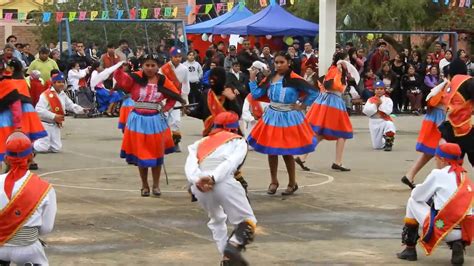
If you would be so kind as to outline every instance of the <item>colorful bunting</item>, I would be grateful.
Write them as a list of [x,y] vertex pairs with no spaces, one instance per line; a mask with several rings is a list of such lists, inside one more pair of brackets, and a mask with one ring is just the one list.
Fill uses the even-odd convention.
[[218,3],[217,2],[216,7],[215,9],[217,14],[219,14],[223,7],[223,4],[222,3]]
[[259,0],[261,8],[262,7],[266,7],[267,5],[267,1],[265,0]]
[[194,11],[195,14],[198,14],[201,7],[201,5],[196,5]]
[[87,13],[87,11],[80,11],[79,14],[79,20],[81,21],[85,20]]
[[290,0],[291,5],[294,5],[294,0]]
[[464,0],[460,0],[459,5],[459,7],[464,7],[466,1]]
[[280,0],[279,5],[280,3],[280,6],[286,5],[286,0]]
[[4,17],[5,21],[11,21],[12,19],[13,13],[5,13]]
[[18,15],[18,20],[20,21],[24,21],[26,18],[26,13],[24,12],[19,12]]
[[102,11],[101,15],[101,19],[104,20],[109,19],[109,11]]
[[192,6],[188,5],[187,5],[185,9],[185,15],[188,16],[190,15],[192,8]]
[[118,19],[122,19],[124,12],[124,10],[117,10],[116,18]]
[[68,18],[69,22],[71,22],[75,20],[77,12],[69,12],[69,14]]
[[93,21],[95,20],[99,13],[98,11],[91,11],[90,20]]
[[178,14],[178,7],[176,6],[173,8],[172,17],[176,18]]
[[167,17],[171,17],[172,13],[172,8],[170,7],[166,7],[164,12],[164,16]]
[[212,10],[213,6],[213,4],[206,4],[205,7],[205,14],[207,14]]
[[161,8],[154,8],[154,16],[152,16],[156,19],[159,19],[160,17],[161,12]]
[[65,12],[56,12],[56,22],[59,23],[60,23],[63,17],[64,13]]
[[234,2],[228,2],[227,5],[227,11],[229,12],[233,9],[234,5]]
[[137,9],[133,8],[129,10],[129,15],[130,13],[129,19],[136,19],[136,10]]
[[49,22],[51,18],[51,12],[45,12],[44,11],[43,16],[42,22],[45,23],[49,23]]
[[140,11],[140,18],[142,19],[146,19],[148,15],[148,9],[146,8],[142,8]]

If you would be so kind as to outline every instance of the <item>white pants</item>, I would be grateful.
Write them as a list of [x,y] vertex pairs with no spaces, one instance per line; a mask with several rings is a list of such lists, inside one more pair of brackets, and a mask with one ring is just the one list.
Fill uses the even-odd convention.
[[46,123],[42,122],[43,126],[47,132],[48,136],[45,137],[37,140],[34,143],[34,150],[38,152],[58,152],[60,151],[62,147],[61,136],[61,129],[55,124]]
[[[243,133],[246,140],[247,140],[251,132],[257,123],[259,121],[255,120],[249,122],[242,120],[239,121],[239,122],[241,129],[242,133]],[[253,147],[249,145],[248,148],[248,150],[253,150]]]
[[[233,176],[229,176],[224,180],[215,185],[212,191],[205,193],[200,192],[194,185],[191,187],[192,191],[202,208],[206,210],[210,219],[207,225],[213,234],[213,238],[219,251],[223,256],[224,249],[227,243],[228,234],[226,222],[227,218],[231,224],[236,225],[248,219],[256,224],[257,222],[244,190],[241,185]],[[233,235],[231,241],[241,244]]]
[[[423,225],[425,220],[427,216],[430,212],[430,206],[424,202],[418,202],[414,200],[410,197],[408,200],[407,204],[406,213],[406,217],[409,218],[416,219],[420,226],[418,227],[422,230]],[[462,238],[461,230],[454,229],[443,239],[447,242],[458,240]]]
[[369,127],[372,143],[374,149],[380,149],[384,148],[385,142],[384,135],[388,132],[396,132],[396,128],[393,122],[392,121],[388,121],[380,118],[370,118],[369,121]]
[[6,246],[0,247],[0,260],[7,261],[20,265],[23,265],[28,262],[41,265],[42,266],[48,266],[49,264],[42,245],[38,239],[34,244],[27,246]]
[[[170,129],[173,133],[176,132],[180,132],[181,122],[181,110],[179,109],[172,109],[168,112],[167,116],[168,124],[170,128]],[[176,103],[178,104],[174,106],[181,106],[181,104],[180,103]]]

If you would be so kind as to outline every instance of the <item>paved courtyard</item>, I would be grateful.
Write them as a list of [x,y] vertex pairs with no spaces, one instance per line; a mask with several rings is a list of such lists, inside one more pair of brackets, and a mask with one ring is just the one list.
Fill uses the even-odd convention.
[[[117,119],[106,118],[90,119],[67,118],[63,132],[64,152],[37,156],[41,175],[54,184],[58,198],[58,213],[54,232],[45,238],[49,246],[46,251],[52,265],[219,265],[220,258],[206,225],[207,217],[197,204],[190,202],[183,166],[187,153],[185,146],[198,139],[203,124],[195,119],[183,118],[183,153],[168,155],[165,160],[169,181],[168,186],[162,174],[161,187],[163,193],[161,198],[141,198],[139,191],[140,185],[137,168],[127,165],[119,156],[121,133],[117,128]],[[406,200],[411,191],[398,180],[418,156],[414,149],[422,117],[402,116],[394,120],[399,130],[393,152],[375,151],[371,149],[367,117],[357,116],[351,118],[355,133],[354,139],[347,142],[343,164],[353,169],[343,174],[330,169],[335,152],[335,143],[322,142],[308,160],[311,172],[297,171],[299,190],[293,197],[269,196],[265,193],[270,179],[266,156],[253,152],[249,152],[243,172],[250,185],[250,199],[259,223],[256,240],[245,253],[252,265],[415,265],[397,259],[394,254],[402,249],[400,238]],[[450,251],[443,243],[431,257],[424,256],[420,247],[417,265],[449,265]],[[286,188],[287,178],[283,161],[280,160],[280,189]],[[474,265],[473,248],[468,248],[465,265]],[[421,182],[434,164],[430,163],[417,177]],[[472,176],[472,168],[466,166]]]

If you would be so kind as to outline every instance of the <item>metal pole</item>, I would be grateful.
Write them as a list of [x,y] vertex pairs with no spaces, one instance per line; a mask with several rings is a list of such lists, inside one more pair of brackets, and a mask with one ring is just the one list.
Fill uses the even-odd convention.
[[107,2],[107,0],[103,0],[102,3],[103,1],[103,7],[105,11],[108,11]]
[[71,41],[70,30],[69,23],[68,19],[63,19],[63,21],[65,21],[66,30],[68,46],[68,55],[71,56],[72,56]]
[[130,12],[129,7],[128,0],[124,0],[124,4],[126,11],[128,15],[128,18],[130,18]]
[[104,32],[106,44],[108,45],[109,41],[108,43],[108,36],[106,28],[105,23],[101,24],[103,25]]
[[184,38],[184,42],[186,54],[189,52],[188,42],[187,39],[186,28],[184,22],[184,21],[181,23],[182,27],[182,31]]
[[174,42],[174,46],[177,46],[178,42],[178,27],[177,29],[178,24],[176,23],[174,23],[175,28],[174,29],[174,33],[175,37]]
[[151,48],[150,50],[149,37],[148,32],[147,27],[148,29],[148,25],[146,22],[144,26],[145,27],[145,31],[147,46],[147,51],[148,49],[149,53],[152,53]]
[[58,38],[60,53],[64,52],[63,51],[62,38],[62,20],[59,24],[58,29]]

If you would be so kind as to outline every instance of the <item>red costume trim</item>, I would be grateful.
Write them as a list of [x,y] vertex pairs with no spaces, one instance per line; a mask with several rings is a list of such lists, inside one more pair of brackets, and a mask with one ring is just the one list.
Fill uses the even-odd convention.
[[51,188],[51,185],[45,181],[41,179],[35,174],[31,173],[27,178],[23,185],[6,207],[3,208],[0,212],[0,246],[8,242],[30,217],[38,207]]
[[238,138],[242,138],[241,136],[227,131],[221,131],[217,133],[207,137],[200,143],[198,147],[197,152],[198,163],[200,163],[206,158],[213,152],[222,145],[234,139]]
[[247,99],[249,103],[251,112],[253,115],[257,120],[261,118],[263,114],[263,109],[259,101],[255,100],[251,94],[248,94]]
[[451,81],[450,88],[446,89],[448,104],[447,117],[453,128],[454,133],[457,137],[466,135],[470,132],[472,127],[471,118],[473,110],[472,101],[466,101],[462,95],[458,91],[462,84],[472,78],[467,75],[456,75]]
[[173,63],[169,62],[168,63],[162,66],[161,69],[162,73],[170,80],[179,91],[181,94],[182,85],[176,75],[171,65]]
[[207,102],[209,110],[211,114],[204,122],[204,125],[203,136],[207,136],[212,129],[214,122],[214,118],[219,114],[223,112],[227,111],[224,107],[223,105],[225,101],[225,97],[223,96],[218,96],[211,90],[209,90],[208,93],[207,98]]

